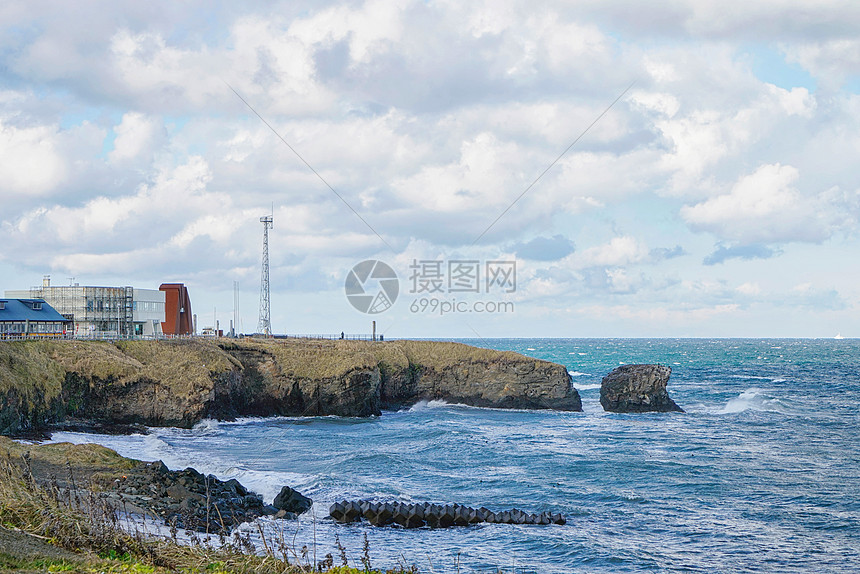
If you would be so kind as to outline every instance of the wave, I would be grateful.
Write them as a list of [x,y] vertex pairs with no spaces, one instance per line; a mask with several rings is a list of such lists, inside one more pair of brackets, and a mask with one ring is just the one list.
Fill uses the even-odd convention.
[[406,412],[419,412],[430,409],[447,407],[452,406],[457,406],[464,407],[468,405],[446,403],[446,400],[438,399],[432,400],[422,400],[411,406]]
[[214,419],[203,419],[192,427],[191,432],[197,436],[205,436],[220,433],[220,422]]
[[575,385],[574,385],[577,390],[579,391],[584,390],[599,389],[602,385],[598,383],[598,384]]
[[591,374],[582,372],[576,371],[568,371],[570,376],[572,377],[583,376],[591,376],[589,375]]
[[717,414],[735,414],[749,410],[767,412],[777,412],[783,414],[788,414],[792,411],[787,405],[780,400],[767,395],[765,392],[757,388],[750,388],[740,393],[737,397],[730,399],[724,407]]

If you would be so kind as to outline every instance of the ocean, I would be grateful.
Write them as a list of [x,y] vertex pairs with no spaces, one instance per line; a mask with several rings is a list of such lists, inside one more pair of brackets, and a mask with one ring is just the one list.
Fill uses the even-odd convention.
[[[244,419],[233,422],[204,421],[192,429],[153,428],[148,435],[118,436],[54,433],[52,441],[99,442],[133,458],[164,461],[172,470],[190,466],[223,479],[236,478],[271,501],[285,483],[315,500],[313,511],[296,521],[263,521],[269,536],[281,532],[299,555],[305,545],[310,559],[332,553],[337,564],[336,534],[353,564],[359,566],[366,533],[373,567],[417,564],[421,572],[852,572],[860,569],[860,340],[764,339],[485,339],[461,341],[565,364],[583,400],[584,413],[482,409],[433,401],[368,419],[332,417]],[[387,501],[455,503],[498,510],[517,508],[528,512],[555,511],[567,516],[567,525],[539,526],[490,524],[442,529],[375,528],[367,524],[339,525],[328,519],[328,506],[336,500],[357,498]],[[614,414],[604,412],[599,403],[600,380],[613,368],[624,363],[660,363],[673,368],[667,391],[687,413]],[[246,528],[252,539],[260,540],[256,528]]]

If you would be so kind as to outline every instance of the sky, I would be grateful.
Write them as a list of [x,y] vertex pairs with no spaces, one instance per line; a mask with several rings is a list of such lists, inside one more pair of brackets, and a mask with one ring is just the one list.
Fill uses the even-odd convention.
[[379,333],[394,337],[859,337],[860,326],[860,3],[848,0],[739,2],[687,0],[661,2],[567,1],[145,2],[5,2],[0,10],[0,291],[40,285],[45,274],[56,284],[157,287],[164,282],[185,282],[201,329],[217,321],[225,330],[237,312],[241,333],[258,330],[263,226],[260,216],[273,215],[269,244],[272,330],[288,334],[369,333],[374,319]]

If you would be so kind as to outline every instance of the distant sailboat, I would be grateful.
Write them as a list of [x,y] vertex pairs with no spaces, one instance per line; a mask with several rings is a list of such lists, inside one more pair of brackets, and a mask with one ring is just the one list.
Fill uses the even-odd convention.
[[841,340],[845,338],[840,334],[842,333],[838,333],[834,338],[834,339],[839,340]]

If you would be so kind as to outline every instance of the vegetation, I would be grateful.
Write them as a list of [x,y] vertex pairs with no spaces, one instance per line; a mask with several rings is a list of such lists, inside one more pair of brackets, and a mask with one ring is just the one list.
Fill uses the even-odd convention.
[[[91,489],[80,490],[74,486],[63,488],[52,482],[43,485],[34,478],[32,462],[38,460],[59,461],[65,455],[67,464],[72,460],[122,469],[137,463],[99,445],[46,445],[31,448],[2,438],[0,448],[0,571],[145,573],[198,572],[234,574],[327,572],[333,574],[352,574],[381,572],[372,568],[366,543],[360,567],[348,563],[345,550],[338,544],[339,565],[335,566],[335,559],[330,553],[318,564],[311,564],[308,549],[294,550],[283,540],[264,540],[260,554],[249,539],[238,535],[213,541],[192,536],[189,544],[180,544],[176,538],[157,538],[136,530],[132,532],[123,529],[115,511]],[[402,567],[389,573],[415,573],[418,569]]]

